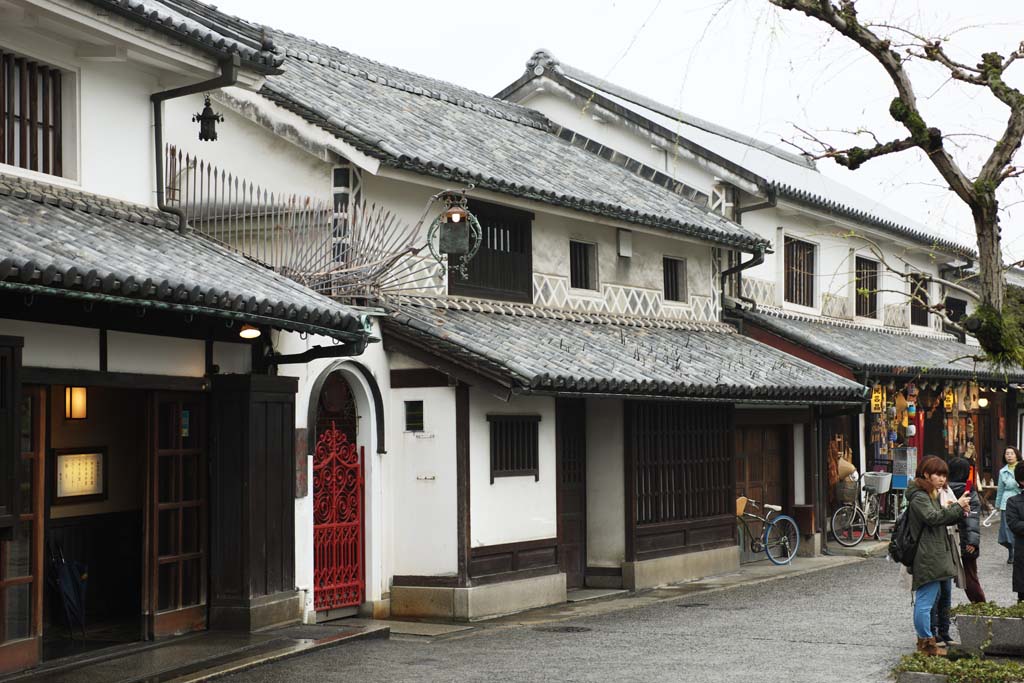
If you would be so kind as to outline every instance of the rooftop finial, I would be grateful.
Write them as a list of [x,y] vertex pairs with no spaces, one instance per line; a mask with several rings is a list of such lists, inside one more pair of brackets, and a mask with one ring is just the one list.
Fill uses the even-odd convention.
[[550,52],[542,48],[535,51],[526,64],[527,71],[539,77],[547,69],[555,70],[559,68],[559,62]]

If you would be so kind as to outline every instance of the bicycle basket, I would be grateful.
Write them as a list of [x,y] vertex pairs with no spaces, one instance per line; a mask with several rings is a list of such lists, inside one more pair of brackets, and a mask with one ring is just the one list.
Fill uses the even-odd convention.
[[888,472],[866,472],[863,477],[865,488],[878,494],[883,494],[888,492],[891,488],[892,474]]
[[842,503],[852,503],[856,501],[859,493],[859,482],[855,481],[844,481],[837,482],[836,487],[836,498]]

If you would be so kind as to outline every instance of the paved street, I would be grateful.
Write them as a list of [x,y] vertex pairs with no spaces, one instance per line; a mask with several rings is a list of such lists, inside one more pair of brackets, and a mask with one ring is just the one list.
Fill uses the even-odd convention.
[[[580,681],[632,680],[693,681],[743,680],[764,682],[883,681],[899,656],[914,649],[909,591],[898,586],[895,566],[883,559],[869,560],[784,580],[695,595],[643,607],[542,625],[492,626],[434,641],[398,636],[389,641],[363,641],[255,669],[221,680],[295,683],[362,680],[375,681],[567,680]],[[995,544],[995,527],[986,530],[981,576],[989,598],[1005,604],[1013,600],[1004,550]],[[543,630],[565,625],[590,629],[573,634]],[[965,600],[962,591],[956,589],[953,603]]]

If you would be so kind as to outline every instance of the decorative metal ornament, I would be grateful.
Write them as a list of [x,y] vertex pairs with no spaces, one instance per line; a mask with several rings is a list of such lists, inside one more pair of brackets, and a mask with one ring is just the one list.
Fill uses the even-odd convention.
[[206,94],[203,111],[194,115],[191,121],[200,123],[199,141],[217,141],[216,123],[224,121],[224,117],[219,113],[215,113],[212,109],[210,97]]
[[[467,208],[468,202],[464,194],[457,194],[453,192],[445,192],[438,197],[445,205],[444,211],[435,218],[427,232],[427,244],[433,258],[441,265],[456,270],[461,278],[468,277],[467,267],[478,251],[482,242],[482,229],[478,220]],[[458,256],[457,263],[452,263],[453,258]]]

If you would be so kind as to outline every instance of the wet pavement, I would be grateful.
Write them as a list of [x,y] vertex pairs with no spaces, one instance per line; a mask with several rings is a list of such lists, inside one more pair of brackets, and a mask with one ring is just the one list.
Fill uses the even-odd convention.
[[[390,640],[365,641],[260,667],[221,680],[236,683],[325,683],[335,681],[552,681],[707,681],[740,680],[764,682],[885,681],[900,656],[914,649],[909,589],[900,585],[896,566],[882,558],[843,557],[821,570],[769,581],[772,568],[765,567],[757,582],[730,581],[725,577],[697,586],[690,584],[602,602],[542,610],[476,626],[473,630],[435,638],[393,635]],[[1005,551],[995,543],[995,526],[985,530],[980,574],[989,599],[1005,604],[1014,601]],[[954,602],[966,601],[962,591],[955,589]]]

